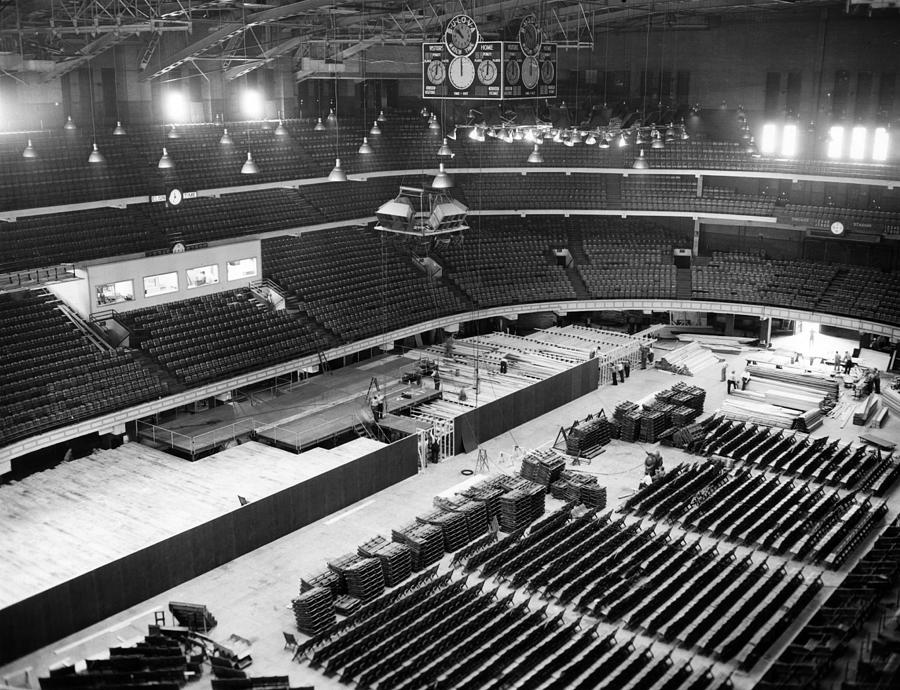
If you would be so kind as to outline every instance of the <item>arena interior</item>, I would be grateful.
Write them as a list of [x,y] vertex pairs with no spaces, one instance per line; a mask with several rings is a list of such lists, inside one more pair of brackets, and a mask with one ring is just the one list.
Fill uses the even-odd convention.
[[884,689],[900,687],[900,138],[900,14],[896,0],[250,0],[0,0],[0,689],[99,690],[477,689]]

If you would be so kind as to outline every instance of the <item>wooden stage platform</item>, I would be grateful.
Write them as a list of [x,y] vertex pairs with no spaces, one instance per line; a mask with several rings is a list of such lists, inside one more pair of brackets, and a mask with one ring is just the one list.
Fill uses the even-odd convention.
[[[298,455],[251,440],[193,463],[136,442],[67,462],[0,488],[0,665],[156,595],[415,474],[418,466],[417,438],[407,437],[390,445],[362,437],[331,449],[316,448]],[[242,507],[239,495],[249,502]]]
[[254,393],[248,402],[234,402],[197,413],[180,413],[176,418],[153,424],[139,423],[141,437],[191,456],[203,454],[254,430],[258,436],[285,448],[300,451],[343,436],[364,421],[370,422],[373,417],[366,398],[373,377],[379,381],[379,392],[385,395],[386,413],[401,413],[413,406],[438,399],[441,394],[433,389],[432,381],[426,381],[420,386],[401,383],[404,372],[415,369],[416,361],[406,356],[386,355],[376,359],[342,368],[269,393]]

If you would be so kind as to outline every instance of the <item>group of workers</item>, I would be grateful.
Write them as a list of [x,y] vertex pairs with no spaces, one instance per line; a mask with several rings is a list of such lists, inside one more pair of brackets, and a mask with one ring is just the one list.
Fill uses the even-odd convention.
[[618,385],[619,382],[624,383],[626,377],[630,376],[631,365],[627,359],[623,359],[616,362],[610,362],[609,366],[613,385]]
[[833,357],[834,373],[843,373],[845,376],[849,374],[854,364],[849,351],[845,351],[843,358],[836,349]]
[[750,373],[745,369],[739,377],[735,369],[732,369],[727,378],[727,393],[730,394],[734,390],[746,390],[751,378]]

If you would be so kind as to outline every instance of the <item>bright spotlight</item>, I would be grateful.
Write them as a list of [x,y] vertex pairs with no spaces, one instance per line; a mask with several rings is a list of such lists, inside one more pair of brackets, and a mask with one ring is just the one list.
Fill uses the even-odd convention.
[[844,131],[844,127],[840,126],[832,126],[829,130],[829,137],[827,147],[827,155],[829,158],[836,159],[841,157],[843,149]]
[[166,93],[164,101],[165,119],[170,122],[184,122],[188,121],[188,106],[187,99],[181,91],[173,90]]
[[874,135],[872,159],[876,161],[887,161],[889,143],[889,135],[885,127],[879,127],[875,129]]
[[782,155],[788,157],[796,155],[797,151],[797,126],[793,124],[789,124],[784,126],[783,130],[781,151]]
[[857,126],[852,129],[849,151],[849,157],[853,160],[862,160],[865,155],[867,132],[865,127]]
[[777,126],[773,123],[768,123],[763,126],[760,147],[761,154],[771,154],[775,153],[777,144]]
[[251,89],[245,89],[241,95],[241,108],[245,117],[252,120],[261,119],[263,115],[264,105],[262,96],[258,91]]

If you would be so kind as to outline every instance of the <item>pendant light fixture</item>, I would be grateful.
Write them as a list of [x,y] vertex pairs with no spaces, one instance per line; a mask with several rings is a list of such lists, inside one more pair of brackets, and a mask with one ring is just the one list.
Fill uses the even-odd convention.
[[330,173],[328,177],[329,181],[334,182],[346,182],[347,178],[346,174],[342,167],[340,158],[336,158],[335,162],[335,166]]
[[105,163],[105,158],[100,152],[97,146],[96,141],[93,144],[93,149],[89,155],[88,162],[92,164],[101,164]]
[[114,44],[113,49],[114,54],[113,63],[113,82],[115,94],[115,104],[117,123],[113,131],[113,136],[126,136],[127,134],[126,130],[122,124],[120,119],[119,112],[118,85],[118,46]]
[[317,122],[314,128],[315,133],[316,132],[325,132],[326,128],[321,117],[317,117]]
[[639,157],[635,159],[632,168],[641,170],[649,168],[649,164],[645,156],[644,150],[640,148]]
[[241,169],[241,174],[259,174],[259,169],[256,163],[252,157],[252,153],[248,150],[247,157]]
[[162,155],[158,162],[158,169],[174,169],[175,165],[173,159],[169,155],[165,146],[162,149]]
[[27,145],[23,151],[22,157],[26,159],[34,159],[38,157],[36,151],[33,146],[30,137],[27,142]]
[[601,149],[609,149],[610,147],[610,142],[606,135],[604,134],[601,139],[598,146]]
[[[361,83],[363,107],[363,124],[368,120],[367,105],[368,99],[366,73],[367,59],[367,50],[363,50],[361,58],[361,74],[362,78]],[[357,152],[361,155],[369,155],[375,153],[367,138],[364,134],[362,142]],[[365,0],[363,0],[362,10],[363,18],[363,27],[366,27],[366,13]],[[363,28],[363,40],[365,37],[365,28]]]
[[358,150],[358,153],[364,155],[372,154],[374,151],[368,141],[368,137],[363,137],[363,141],[361,145]]
[[289,133],[287,129],[284,125],[281,119],[278,124],[274,131],[275,136],[280,137],[286,137]]
[[454,155],[448,144],[448,138],[444,136],[442,144],[438,150],[437,155],[443,157],[453,157]]
[[167,135],[167,138],[172,139],[177,139],[181,138],[180,132],[178,132],[175,125],[173,124]]
[[527,161],[529,163],[539,164],[544,162],[543,157],[539,149],[539,146],[536,142],[532,151],[529,155]]
[[219,141],[220,145],[232,145],[234,142],[226,126],[223,130],[223,133]]
[[437,189],[445,189],[452,188],[454,184],[453,178],[445,171],[444,163],[442,162],[439,166],[439,170],[432,182],[431,187]]
[[117,120],[117,124],[113,131],[113,135],[118,136],[123,136],[127,135],[127,133],[121,122]]
[[386,122],[387,120],[383,110],[380,110],[379,114],[376,120],[376,122]]
[[77,128],[70,114],[65,124],[64,125],[64,130],[73,131],[77,129]]
[[88,159],[88,164],[105,164],[105,158],[99,151],[96,141],[96,132],[95,123],[94,104],[93,81],[92,71],[90,63],[89,63],[90,97],[92,134],[92,149]]
[[369,132],[369,134],[373,136],[381,134],[381,130],[379,126],[378,120],[375,120],[372,127]]
[[334,108],[331,108],[326,120],[329,124],[335,124],[337,121],[337,116],[335,112]]

